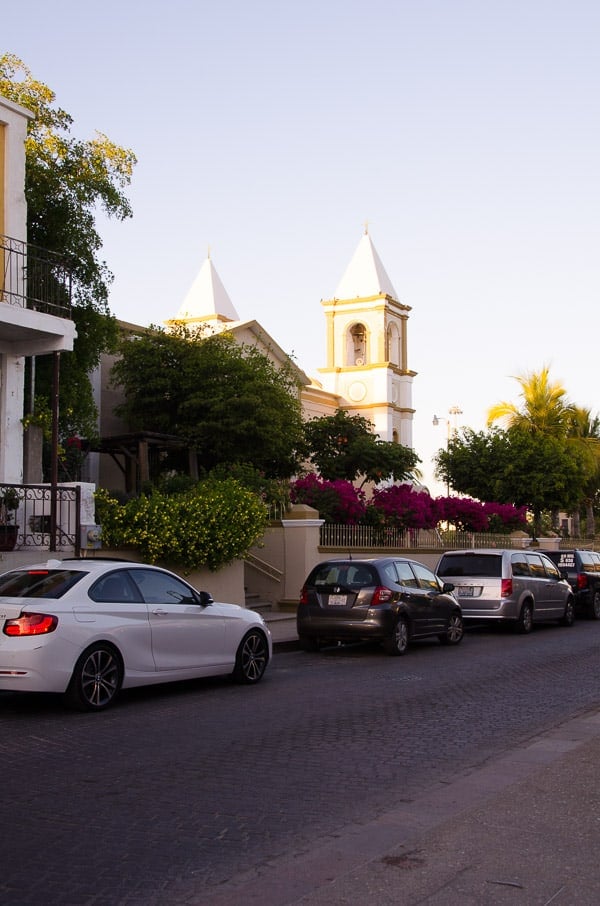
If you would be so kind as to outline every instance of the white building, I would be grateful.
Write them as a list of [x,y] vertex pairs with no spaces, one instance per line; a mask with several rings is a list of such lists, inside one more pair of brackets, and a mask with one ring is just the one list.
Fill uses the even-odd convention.
[[67,309],[54,306],[41,290],[28,287],[27,273],[35,259],[37,267],[53,266],[40,249],[33,249],[27,245],[25,187],[25,142],[28,120],[33,117],[29,111],[0,96],[0,483],[21,483],[23,479],[23,431],[25,358],[72,349],[76,331]]
[[[327,338],[327,363],[319,372],[320,378],[311,379],[298,369],[303,388],[301,395],[305,419],[332,414],[341,407],[351,415],[360,415],[370,420],[381,440],[394,441],[412,448],[412,383],[415,373],[408,368],[407,324],[410,307],[401,303],[369,236],[365,231],[332,299],[321,302],[325,310]],[[281,363],[288,357],[262,326],[255,321],[241,321],[209,256],[202,265],[198,275],[175,317],[165,322],[167,327],[178,323],[190,326],[206,325],[217,331],[230,330],[239,341],[256,345]]]

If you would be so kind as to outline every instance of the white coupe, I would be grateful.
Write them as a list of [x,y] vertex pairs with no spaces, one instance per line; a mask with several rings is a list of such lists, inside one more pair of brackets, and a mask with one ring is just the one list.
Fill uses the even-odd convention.
[[199,592],[179,577],[162,568],[131,562],[93,558],[55,560],[9,571],[0,576],[0,691],[62,693],[69,704],[81,710],[100,711],[112,703],[120,689],[230,673],[240,683],[255,684],[261,679],[272,655],[272,637],[261,615],[234,604],[214,602],[208,592]]

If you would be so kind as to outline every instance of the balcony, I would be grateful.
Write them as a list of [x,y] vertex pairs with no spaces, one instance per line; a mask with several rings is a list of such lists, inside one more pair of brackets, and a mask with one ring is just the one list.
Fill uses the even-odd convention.
[[72,274],[63,257],[55,253],[10,237],[0,235],[0,301],[13,305],[62,318],[71,318]]
[[0,350],[0,354],[19,356],[33,356],[72,350],[76,331],[71,315],[72,272],[64,259],[54,253],[13,238],[0,235]]

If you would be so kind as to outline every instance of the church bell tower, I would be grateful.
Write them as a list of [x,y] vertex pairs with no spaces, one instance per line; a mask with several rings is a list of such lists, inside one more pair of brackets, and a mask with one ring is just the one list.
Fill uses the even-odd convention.
[[327,367],[319,370],[323,388],[344,399],[343,408],[351,415],[361,415],[373,423],[375,432],[384,441],[395,441],[412,448],[412,381],[416,374],[408,368],[407,326],[410,307],[401,303],[374,247],[367,228],[333,297],[322,301],[327,323]]

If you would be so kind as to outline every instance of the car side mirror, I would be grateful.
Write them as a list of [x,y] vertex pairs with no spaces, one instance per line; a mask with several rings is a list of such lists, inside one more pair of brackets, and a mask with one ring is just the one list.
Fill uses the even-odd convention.
[[446,582],[444,582],[443,585],[442,589],[443,593],[448,593],[452,592],[455,588],[455,587],[454,583]]
[[204,607],[208,606],[214,602],[214,600],[209,592],[203,591],[199,592],[200,605]]

